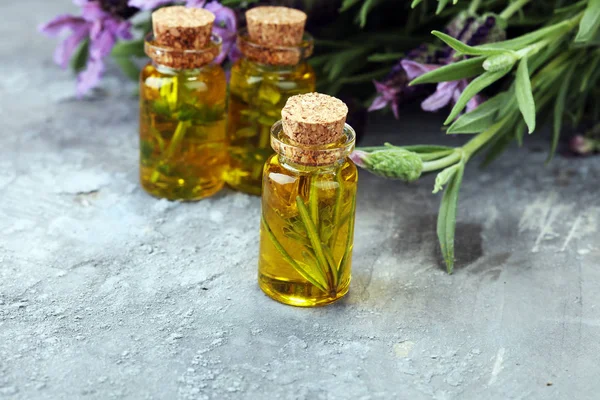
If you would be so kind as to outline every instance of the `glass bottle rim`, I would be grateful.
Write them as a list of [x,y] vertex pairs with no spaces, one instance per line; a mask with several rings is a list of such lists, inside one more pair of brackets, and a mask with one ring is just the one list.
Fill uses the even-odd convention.
[[[271,132],[270,139],[272,148],[281,156],[297,164],[320,166],[333,164],[346,158],[355,148],[356,134],[353,128],[345,122],[343,132],[344,140],[333,144],[315,145],[307,145],[298,143],[293,141],[283,132],[282,121],[278,120],[271,128]],[[299,160],[294,160],[298,154],[310,154],[310,159],[319,161],[313,161],[306,163]]]
[[306,32],[303,33],[302,41],[297,45],[275,45],[273,46],[260,44],[251,40],[247,28],[240,28],[237,33],[237,45],[240,50],[243,53],[242,49],[247,48],[254,53],[265,52],[287,54],[298,54],[299,61],[303,61],[312,55],[314,47],[314,39],[312,35]]
[[201,49],[178,49],[161,45],[156,43],[154,34],[151,31],[144,39],[144,52],[152,59],[159,57],[163,57],[166,55],[184,57],[197,58],[203,56],[207,58],[212,54],[215,54],[208,62],[212,61],[220,52],[223,41],[221,37],[215,33],[211,33],[209,45]]

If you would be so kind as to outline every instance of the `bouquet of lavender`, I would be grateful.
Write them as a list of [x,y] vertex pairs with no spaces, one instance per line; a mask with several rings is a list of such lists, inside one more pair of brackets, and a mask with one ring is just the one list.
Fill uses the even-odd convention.
[[390,109],[397,118],[402,112],[402,105],[410,101],[420,101],[422,109],[430,112],[451,108],[445,123],[447,133],[475,135],[464,145],[456,148],[431,145],[409,146],[385,146],[358,149],[352,156],[359,166],[384,177],[412,181],[427,173],[437,173],[434,193],[443,191],[437,230],[448,272],[452,272],[454,264],[454,236],[458,196],[465,166],[477,153],[485,152],[484,164],[491,162],[515,139],[521,145],[527,131],[530,135],[547,120],[553,125],[548,160],[556,153],[564,121],[575,127],[591,125],[587,134],[572,138],[571,150],[579,154],[589,154],[600,151],[600,38],[600,0],[415,0],[408,2],[393,0],[182,0],[73,0],[82,9],[81,16],[61,15],[40,28],[43,33],[54,36],[69,32],[56,49],[55,60],[62,67],[72,66],[77,73],[77,94],[83,97],[99,84],[107,57],[111,57],[127,76],[137,79],[138,69],[134,58],[144,56],[142,36],[150,30],[148,10],[172,3],[183,3],[191,7],[205,7],[217,15],[215,30],[223,39],[223,50],[217,61],[227,63],[236,59],[235,32],[242,23],[243,10],[256,4],[270,4],[301,8],[309,14],[308,30],[316,37],[315,56],[310,60],[319,78],[317,90],[343,98],[349,105],[371,111]]

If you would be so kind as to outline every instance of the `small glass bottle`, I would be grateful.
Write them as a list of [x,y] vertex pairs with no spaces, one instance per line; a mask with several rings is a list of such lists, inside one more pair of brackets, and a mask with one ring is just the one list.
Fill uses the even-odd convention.
[[221,66],[210,63],[220,52],[221,38],[210,34],[215,16],[207,10],[174,6],[161,8],[152,14],[154,33],[145,40],[145,52],[153,60],[141,71],[140,86],[140,178],[142,187],[152,195],[160,198],[189,201],[201,199],[219,191],[224,186],[224,174],[228,164],[225,115],[226,99],[226,76]]
[[342,298],[347,292],[350,284],[358,169],[348,157],[355,145],[355,132],[345,121],[348,110],[344,103],[335,98],[316,93],[291,97],[282,111],[282,119],[273,126],[271,132],[271,144],[276,153],[268,159],[264,167],[262,202],[262,214],[258,279],[261,289],[270,297],[285,304],[308,307],[328,304]]
[[237,190],[256,195],[261,195],[262,170],[266,159],[273,154],[269,141],[271,127],[280,117],[281,110],[290,96],[315,91],[315,78],[314,69],[305,61],[313,52],[313,38],[304,32],[306,14],[301,11],[284,7],[263,6],[254,8],[246,12],[247,28],[238,34],[237,44],[243,56],[231,69],[230,94],[228,116],[228,135],[230,142],[230,167],[226,178],[229,186]]

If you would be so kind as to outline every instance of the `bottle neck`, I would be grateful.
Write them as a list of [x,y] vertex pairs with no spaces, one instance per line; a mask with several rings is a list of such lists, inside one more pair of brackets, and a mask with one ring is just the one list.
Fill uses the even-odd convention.
[[290,167],[299,171],[310,169],[317,171],[318,170],[334,169],[342,165],[344,161],[354,149],[355,143],[355,131],[347,124],[345,124],[342,137],[335,143],[314,146],[310,145],[306,145],[291,141],[287,135],[283,132],[281,121],[277,121],[271,129],[271,145],[279,157],[280,162]]
[[158,72],[167,75],[196,75],[206,68],[207,65],[202,66],[195,68],[183,69],[173,68],[166,65],[160,64],[153,59],[151,62]]
[[159,67],[163,69],[167,72],[170,70],[175,71],[198,70],[211,63],[218,55],[221,49],[222,40],[218,35],[212,34],[210,42],[207,47],[200,49],[178,49],[165,47],[156,42],[150,33],[146,38],[144,44],[144,51],[152,61],[157,68]]
[[295,66],[305,61],[312,54],[314,46],[314,40],[309,34],[305,33],[302,42],[297,45],[291,46],[270,46],[258,43],[251,39],[246,29],[242,29],[238,34],[237,39],[237,46],[244,57],[258,64],[272,66]]
[[336,170],[340,169],[343,165],[346,159],[346,157],[341,158],[333,162],[328,164],[314,165],[307,165],[299,164],[293,159],[286,156],[282,154],[278,154],[278,157],[280,165],[290,171],[301,174],[320,174],[329,173]]

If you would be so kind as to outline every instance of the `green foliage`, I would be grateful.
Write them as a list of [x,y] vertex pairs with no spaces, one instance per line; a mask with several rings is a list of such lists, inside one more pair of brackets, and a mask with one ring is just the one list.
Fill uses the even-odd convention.
[[500,109],[507,101],[510,95],[506,92],[503,92],[488,100],[470,112],[462,115],[448,128],[447,133],[452,134],[479,133],[483,131],[493,124]]
[[134,81],[139,79],[140,69],[129,57],[113,56],[113,60],[114,60],[126,77]]
[[430,33],[437,37],[459,53],[466,55],[471,55],[492,56],[496,55],[510,52],[510,50],[500,48],[490,47],[482,47],[484,46],[475,47],[467,45],[452,37],[442,32],[434,30]]
[[411,81],[410,86],[414,85],[428,83],[434,83],[457,80],[468,78],[478,75],[484,72],[482,64],[486,57],[474,57],[476,58],[467,59],[443,66],[420,76]]
[[86,66],[89,55],[89,39],[85,39],[85,40],[81,42],[75,51],[70,61],[70,65],[74,72],[79,72],[83,70]]
[[531,87],[527,62],[527,56],[520,61],[517,71],[516,78],[516,96],[520,111],[528,127],[530,134],[535,130],[536,116],[535,103]]
[[489,71],[486,71],[472,81],[464,90],[444,123],[445,124],[451,123],[460,113],[471,99],[481,91],[490,85],[503,77],[511,71],[508,67],[502,70],[493,72]]
[[584,13],[580,23],[578,32],[576,37],[575,42],[581,43],[590,42],[594,37],[600,26],[600,0],[589,0],[587,7]]
[[456,217],[458,202],[459,192],[464,173],[465,164],[462,162],[451,169],[447,174],[448,176],[444,178],[446,182],[449,182],[441,201],[437,224],[437,234],[441,249],[442,254],[449,274],[453,272],[455,260],[455,253],[454,249],[455,243],[455,237]]

